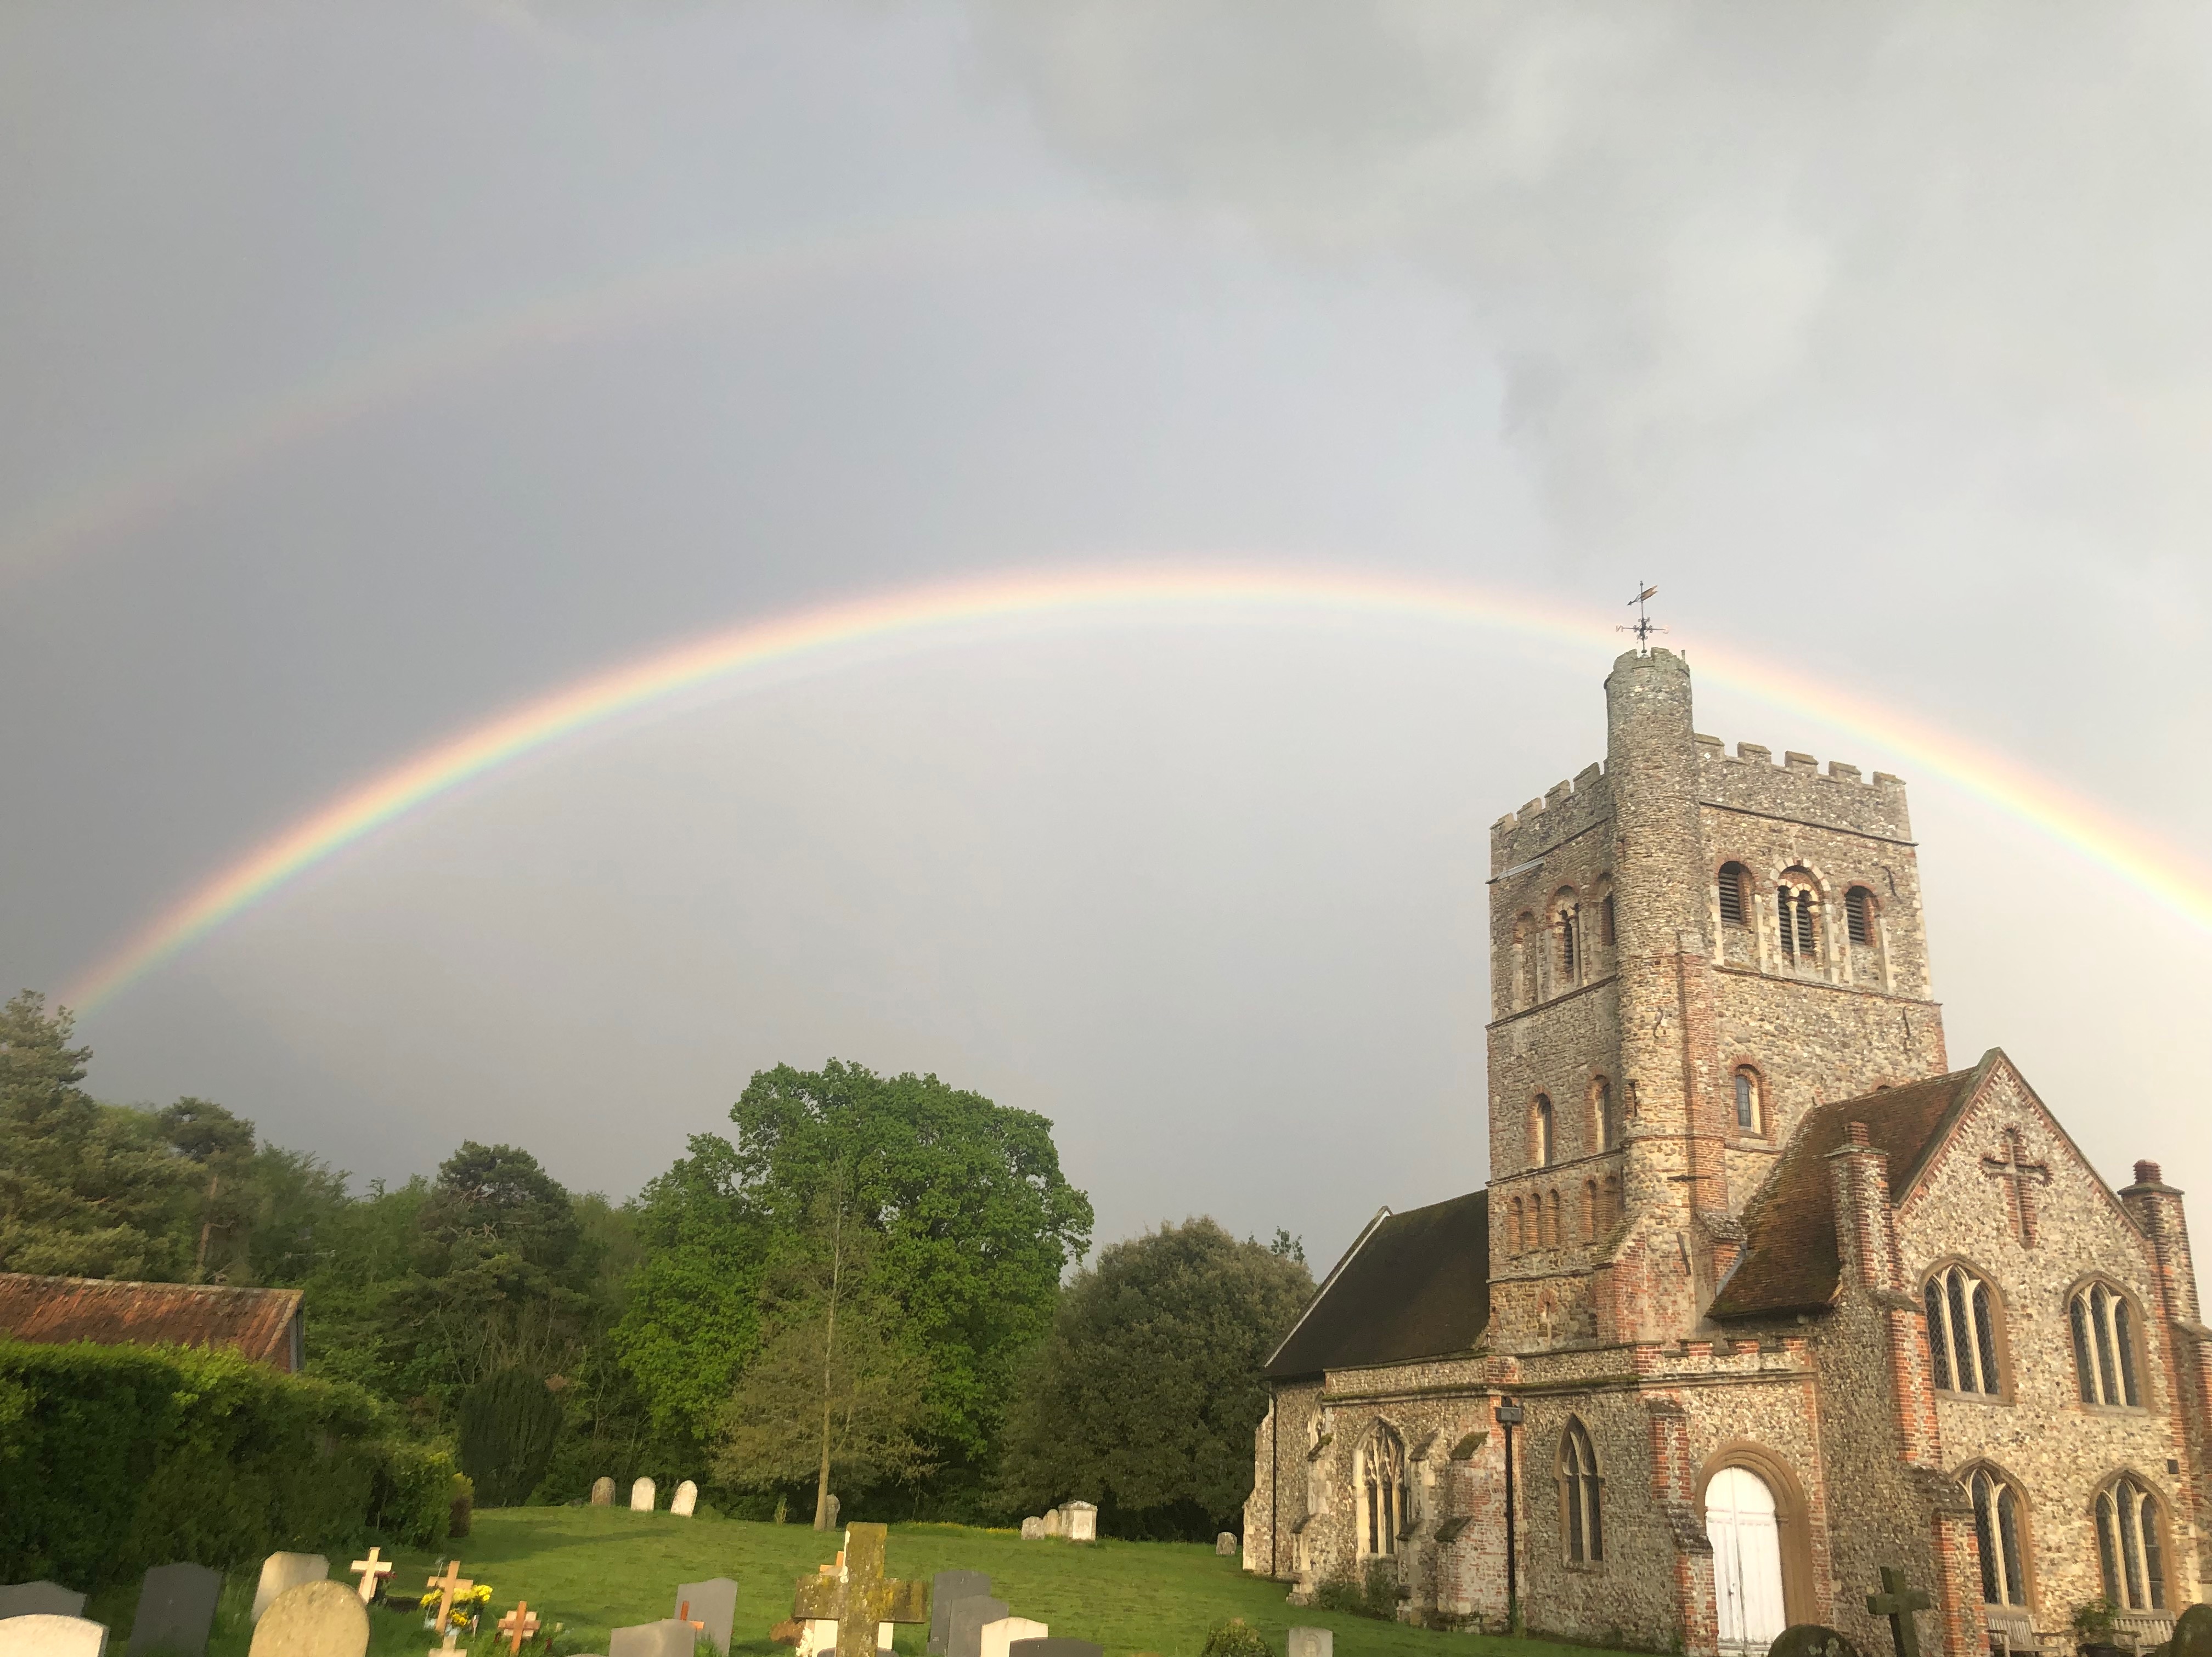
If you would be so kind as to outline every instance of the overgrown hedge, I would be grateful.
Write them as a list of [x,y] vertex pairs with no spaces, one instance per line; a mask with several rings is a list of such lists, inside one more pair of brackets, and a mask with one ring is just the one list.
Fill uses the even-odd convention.
[[444,1538],[453,1465],[443,1453],[386,1441],[373,1399],[354,1386],[280,1374],[228,1353],[173,1348],[0,1343],[0,1581],[50,1577],[82,1590],[134,1578],[149,1565],[182,1559],[230,1569],[280,1550],[317,1551],[349,1545],[372,1529],[400,1542],[434,1548]]

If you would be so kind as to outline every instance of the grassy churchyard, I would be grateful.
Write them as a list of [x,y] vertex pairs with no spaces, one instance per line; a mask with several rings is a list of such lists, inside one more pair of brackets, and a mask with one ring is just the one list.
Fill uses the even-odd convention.
[[[1015,1533],[921,1523],[890,1527],[887,1566],[892,1575],[914,1581],[948,1569],[985,1571],[1013,1615],[1048,1623],[1054,1633],[1099,1642],[1111,1657],[1146,1651],[1164,1657],[1197,1657],[1209,1628],[1234,1616],[1246,1619],[1280,1657],[1291,1624],[1331,1627],[1342,1657],[1443,1657],[1446,1652],[1504,1657],[1587,1657],[1583,1648],[1438,1632],[1287,1605],[1281,1585],[1245,1576],[1234,1558],[1217,1557],[1210,1545],[1103,1540],[1091,1545],[1020,1540]],[[767,1638],[772,1625],[791,1615],[794,1580],[834,1558],[841,1538],[804,1527],[573,1506],[479,1511],[471,1536],[454,1545],[465,1575],[495,1590],[485,1626],[524,1599],[545,1623],[566,1625],[555,1651],[605,1653],[610,1628],[669,1617],[677,1584],[726,1575],[739,1584],[732,1657],[788,1657]],[[231,1579],[208,1657],[246,1657],[256,1567]],[[373,1611],[370,1657],[422,1657],[437,1643],[418,1615]],[[111,1652],[124,1648],[137,1586],[96,1594],[86,1614],[112,1628]],[[400,1566],[392,1583],[413,1593],[441,1561],[428,1553],[386,1551]],[[902,1657],[923,1657],[927,1626],[899,1625],[896,1645]],[[332,1575],[344,1577],[348,1558],[332,1557]]]

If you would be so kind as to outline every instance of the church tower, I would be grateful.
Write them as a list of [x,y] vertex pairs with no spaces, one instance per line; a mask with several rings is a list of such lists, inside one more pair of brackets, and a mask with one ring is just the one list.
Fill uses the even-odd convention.
[[1916,862],[1902,782],[1881,772],[1863,781],[1856,768],[1742,744],[1734,755],[1693,730],[1688,664],[1671,651],[1648,647],[1621,655],[1607,680],[1607,757],[1494,825],[1492,833],[1492,1021],[1489,1029],[1492,1346],[1502,1352],[1692,1337],[1741,1249],[1740,1216],[1813,1106],[1940,1073],[1947,1067],[1940,1011],[1931,998]]

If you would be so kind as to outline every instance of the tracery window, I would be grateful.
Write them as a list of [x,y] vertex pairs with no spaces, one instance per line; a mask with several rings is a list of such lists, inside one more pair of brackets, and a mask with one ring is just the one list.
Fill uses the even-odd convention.
[[1975,1515],[1984,1603],[1994,1605],[2024,1606],[2027,1605],[2026,1557],[2021,1498],[2008,1479],[1988,1467],[1976,1467],[1965,1480]]
[[1731,861],[1722,866],[1717,877],[1717,895],[1719,916],[1723,925],[1742,926],[1747,924],[1746,893],[1748,883],[1748,872],[1740,862]]
[[1389,1426],[1379,1423],[1361,1449],[1356,1477],[1361,1496],[1361,1551],[1370,1556],[1393,1556],[1407,1514],[1403,1445]]
[[1745,1065],[1737,1067],[1733,1077],[1735,1125],[1741,1133],[1760,1134],[1765,1132],[1761,1078],[1754,1067]]
[[1530,1114],[1530,1159],[1533,1165],[1540,1168],[1551,1166],[1553,1159],[1553,1109],[1548,1096],[1539,1094],[1534,1102]]
[[1601,1484],[1589,1437],[1581,1421],[1571,1417],[1561,1435],[1559,1470],[1566,1558],[1571,1563],[1595,1563],[1603,1561]]
[[1856,944],[1870,944],[1875,942],[1874,901],[1872,893],[1864,886],[1853,886],[1845,894],[1845,914],[1847,936],[1850,943]]
[[2141,1398],[2132,1310],[2126,1298],[2100,1282],[2075,1293],[2069,1308],[2080,1399],[2095,1405],[2140,1406]]
[[2100,1567],[2106,1599],[2112,1606],[2130,1611],[2163,1611],[2166,1604],[2160,1507],[2156,1497],[2133,1475],[2124,1473],[2097,1495],[2095,1510]]
[[1935,1384],[1939,1390],[1995,1396],[2000,1392],[1995,1302],[1988,1285],[1964,1266],[1953,1265],[1929,1278],[1923,1290]]
[[1809,875],[1804,870],[1794,870],[1785,872],[1777,894],[1778,941],[1784,961],[1808,965],[1817,959],[1817,906],[1811,887]]

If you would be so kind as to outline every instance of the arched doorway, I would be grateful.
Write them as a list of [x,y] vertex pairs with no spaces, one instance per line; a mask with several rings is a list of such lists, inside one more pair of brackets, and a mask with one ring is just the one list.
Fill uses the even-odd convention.
[[1716,1472],[1705,1490],[1705,1519],[1713,1549],[1717,1619],[1720,1649],[1723,1654],[1763,1654],[1786,1626],[1779,1528],[1774,1492],[1764,1479],[1747,1467],[1731,1465]]

